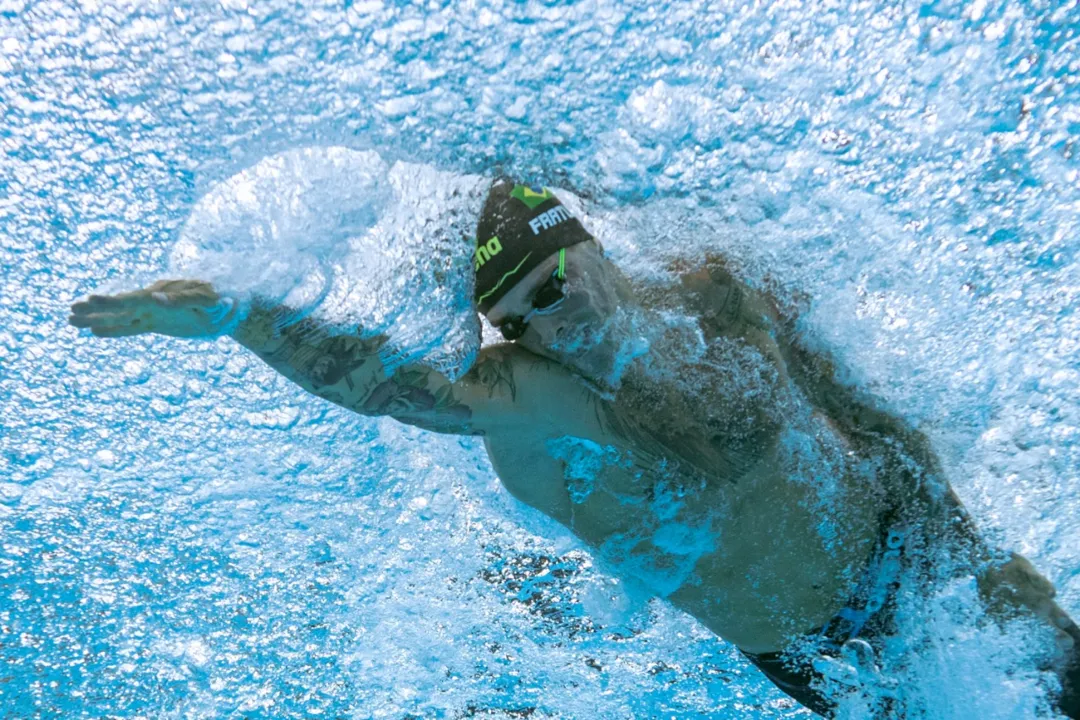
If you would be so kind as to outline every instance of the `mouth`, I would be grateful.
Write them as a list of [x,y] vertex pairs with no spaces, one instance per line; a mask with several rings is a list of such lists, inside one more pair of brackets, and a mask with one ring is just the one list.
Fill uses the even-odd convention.
[[600,322],[600,318],[590,317],[588,322],[579,322],[573,325],[560,328],[551,344],[552,350],[571,356],[579,357],[595,350],[604,344],[611,334],[612,324],[610,317],[607,321]]

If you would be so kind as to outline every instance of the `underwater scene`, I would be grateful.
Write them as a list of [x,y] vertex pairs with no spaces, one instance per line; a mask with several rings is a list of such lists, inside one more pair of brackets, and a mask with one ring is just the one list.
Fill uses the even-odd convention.
[[[1076,0],[891,2],[876,0],[415,0],[0,1],[0,718],[684,719],[816,718],[744,657],[750,638],[808,633],[806,621],[752,631],[720,578],[854,589],[862,574],[819,573],[820,558],[870,554],[877,530],[858,545],[848,533],[877,495],[852,491],[845,477],[885,472],[839,440],[809,391],[785,389],[768,350],[701,329],[710,312],[671,300],[670,290],[715,259],[755,297],[770,297],[801,347],[827,364],[830,382],[924,436],[937,465],[988,546],[1023,554],[1056,589],[1056,606],[1080,617],[1080,6]],[[983,720],[1062,717],[1052,631],[1028,616],[990,617],[980,580],[960,570],[926,586],[889,574],[892,633],[882,646],[847,645],[835,659],[811,659],[837,719]],[[526,365],[513,376],[485,374],[504,336],[475,310],[480,268],[511,243],[477,247],[477,224],[493,179],[511,177],[530,212],[553,193],[563,204],[534,220],[533,235],[576,220],[604,248],[591,273],[654,305],[611,307],[603,332],[539,337],[557,310],[578,312],[585,243],[567,249],[568,295],[521,312],[541,353],[586,379],[529,391]],[[495,449],[495,435],[431,425],[418,412],[462,413],[449,389],[378,396],[354,413],[330,390],[315,398],[230,337],[255,299],[290,309],[274,329],[321,327],[377,342],[380,366],[402,382],[419,382],[418,366],[540,408],[521,422],[552,424],[536,447]],[[71,304],[187,277],[228,292],[230,325],[190,340],[145,333],[109,340],[68,324]],[[765,446],[797,495],[760,493],[749,511],[732,488],[673,449],[697,421],[727,443],[710,458],[749,488]],[[621,422],[616,398],[642,419],[632,448],[595,440],[573,429],[586,414]],[[953,555],[889,528],[879,542],[942,568],[961,567]],[[598,523],[633,506],[647,529],[593,539],[580,517],[592,506]],[[557,464],[567,518],[528,500],[545,462]],[[736,564],[736,547],[787,552],[789,567]],[[748,616],[796,602],[780,593],[747,590]],[[640,495],[615,489],[618,479],[654,482]],[[783,520],[791,506],[805,517],[805,537]],[[319,366],[343,388],[350,368]],[[779,332],[766,322],[754,335],[766,344]],[[611,340],[602,364],[587,352]]]

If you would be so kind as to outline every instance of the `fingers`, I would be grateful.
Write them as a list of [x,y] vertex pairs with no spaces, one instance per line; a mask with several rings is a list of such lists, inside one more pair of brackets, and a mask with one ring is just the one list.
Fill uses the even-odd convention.
[[109,327],[116,327],[122,325],[129,325],[135,317],[135,310],[138,305],[131,297],[91,295],[87,300],[75,303],[71,307],[71,314],[68,320],[71,325],[80,328],[91,328],[96,326]]
[[213,306],[221,299],[210,284],[202,281],[188,280],[161,280],[144,289],[113,295],[90,295],[87,300],[74,303],[71,307],[73,314],[81,314],[107,312],[136,308],[151,302],[163,306]]
[[148,322],[141,318],[128,313],[120,313],[108,314],[96,313],[98,314],[72,315],[69,319],[69,323],[73,326],[79,328],[89,328],[94,335],[100,337],[121,337],[151,332],[152,328]]
[[141,333],[150,331],[150,315],[132,297],[112,296],[91,296],[88,300],[73,304],[72,313],[68,319],[69,324],[77,328],[89,328],[93,334],[102,337],[116,337]]
[[209,283],[190,280],[165,280],[138,291],[113,295],[93,295],[72,305],[68,323],[77,328],[87,328],[98,337],[120,337],[152,332],[179,337],[210,336],[233,312],[235,304],[233,298],[220,296]]
[[75,303],[71,306],[72,311],[77,314],[84,313],[91,313],[105,311],[113,311],[127,307],[131,305],[134,298],[129,296],[113,296],[91,295],[87,300]]

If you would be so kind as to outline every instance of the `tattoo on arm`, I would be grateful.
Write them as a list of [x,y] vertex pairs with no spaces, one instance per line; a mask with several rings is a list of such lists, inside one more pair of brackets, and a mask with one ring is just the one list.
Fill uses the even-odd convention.
[[442,376],[424,368],[408,367],[399,369],[392,378],[375,388],[369,396],[362,412],[373,414],[388,414],[400,420],[433,431],[460,434],[484,435],[483,431],[473,426],[473,404],[485,400],[496,399],[513,403],[517,397],[517,383],[514,372],[514,359],[512,353],[502,348],[487,348],[476,363],[459,383],[451,384]]
[[[282,374],[315,394],[339,402],[356,393],[358,379],[378,373],[381,367],[379,352],[388,343],[384,335],[366,337],[356,334],[332,334],[331,329],[311,319],[304,319],[284,327],[279,320],[290,312],[284,308],[256,307],[234,335],[237,340]],[[333,389],[343,381],[345,386]],[[367,365],[367,372],[359,372]]]
[[513,370],[513,365],[509,354],[499,349],[492,349],[486,353],[484,357],[479,360],[474,368],[470,373],[475,373],[476,380],[487,389],[489,398],[494,397],[497,392],[502,391],[509,393],[511,402],[516,401],[517,388]]
[[356,390],[354,372],[378,357],[379,351],[386,341],[385,337],[365,338],[349,336],[335,336],[327,337],[317,344],[307,344],[302,337],[290,334],[279,347],[261,356],[274,366],[287,365],[304,374],[315,391],[335,385],[344,380],[349,391]]
[[[388,415],[403,422],[438,432],[461,434],[479,434],[471,427],[472,409],[455,396],[455,386],[437,371],[418,366],[400,366],[389,376],[380,355],[389,340],[383,335],[365,337],[356,334],[332,335],[328,328],[307,318],[283,328],[277,319],[289,312],[281,307],[254,311],[235,335],[236,339],[275,369],[313,394],[365,415]],[[512,377],[504,370],[497,376],[514,387]]]
[[724,304],[720,311],[721,315],[725,318],[728,323],[734,323],[739,319],[743,308],[744,294],[737,284],[734,283],[728,286],[728,291],[724,301]]
[[403,367],[396,370],[392,377],[376,385],[357,410],[365,415],[388,415],[403,422],[437,432],[459,434],[478,434],[471,426],[472,409],[455,397],[454,386],[438,373],[423,368]]

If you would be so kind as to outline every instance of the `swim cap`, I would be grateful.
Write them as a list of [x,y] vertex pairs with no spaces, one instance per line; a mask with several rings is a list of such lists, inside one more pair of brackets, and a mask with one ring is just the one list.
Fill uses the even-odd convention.
[[505,178],[495,180],[490,189],[478,224],[474,266],[476,274],[475,299],[479,310],[485,314],[511,289],[534,268],[559,250],[593,238],[550,190],[545,188],[538,192]]

